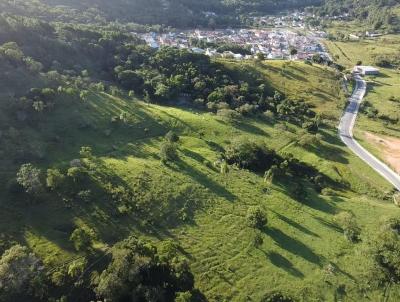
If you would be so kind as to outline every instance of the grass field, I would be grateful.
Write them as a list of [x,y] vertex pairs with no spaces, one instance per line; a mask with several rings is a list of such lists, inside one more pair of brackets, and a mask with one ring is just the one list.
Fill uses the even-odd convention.
[[[254,67],[268,79],[271,86],[289,96],[303,98],[331,121],[321,132],[321,143],[303,148],[296,143],[305,132],[296,126],[283,124],[260,117],[230,122],[211,113],[198,112],[188,108],[176,108],[147,104],[138,100],[113,96],[103,93],[92,93],[87,102],[69,104],[67,108],[58,107],[35,127],[18,128],[21,141],[29,145],[45,145],[41,168],[64,167],[73,159],[78,157],[79,148],[84,145],[92,147],[95,159],[94,175],[108,175],[119,183],[134,189],[139,185],[145,188],[142,200],[157,223],[148,225],[133,213],[123,216],[115,215],[115,210],[106,198],[87,204],[66,204],[58,200],[29,205],[6,194],[0,197],[0,233],[5,240],[14,240],[26,243],[52,267],[77,256],[68,238],[71,230],[78,225],[94,233],[96,249],[104,249],[133,232],[157,242],[170,238],[181,245],[183,253],[189,260],[198,288],[211,301],[260,301],[263,295],[274,290],[283,290],[292,294],[302,301],[361,301],[366,298],[360,287],[365,260],[362,255],[363,244],[350,244],[333,220],[335,214],[344,210],[352,211],[362,227],[362,239],[379,227],[379,217],[393,214],[397,208],[381,198],[392,189],[390,185],[342,145],[338,138],[334,125],[339,117],[342,104],[338,79],[332,71],[323,67],[277,61],[260,63]],[[232,168],[226,176],[207,164],[216,160],[222,149],[239,137],[260,141],[279,152],[290,153],[343,185],[331,188],[335,193],[328,196],[317,194],[307,182],[302,183],[308,194],[306,200],[298,201],[292,190],[292,180],[286,179],[272,185],[264,184],[262,175]],[[260,205],[268,214],[268,226],[260,232],[264,243],[257,248],[252,244],[257,231],[246,226],[245,214],[251,205]],[[167,165],[160,163],[159,147],[165,133],[172,129],[180,135],[179,160]],[[128,114],[127,124],[115,125],[109,121],[123,112]],[[8,168],[7,177],[14,174],[18,167],[5,160]],[[379,301],[382,292],[368,292],[370,301]],[[400,300],[400,290],[392,288],[391,301]],[[325,269],[330,262],[335,268],[336,274],[328,274]],[[99,186],[104,186],[105,182],[100,178],[96,179]],[[54,136],[59,136],[62,140],[53,141]]]
[[[390,98],[399,96],[400,90],[400,71],[393,68],[380,68],[380,76],[373,76],[366,77],[368,88],[367,94],[365,98],[374,108],[378,110],[377,118],[368,118],[365,114],[360,114],[356,124],[355,135],[365,147],[377,156],[382,158],[379,150],[367,143],[364,137],[366,131],[386,136],[399,137],[400,125],[396,120],[400,117],[400,104]],[[351,68],[359,59],[366,65],[374,65],[376,55],[386,54],[390,55],[398,53],[400,46],[400,36],[396,35],[387,35],[378,39],[353,42],[335,42],[327,41],[326,43],[331,53],[338,56],[338,62],[349,68]]]

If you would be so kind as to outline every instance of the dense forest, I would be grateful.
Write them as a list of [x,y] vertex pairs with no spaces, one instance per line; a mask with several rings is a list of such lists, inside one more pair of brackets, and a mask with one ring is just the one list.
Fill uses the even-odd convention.
[[400,18],[399,13],[394,10],[399,7],[399,1],[395,0],[360,0],[362,1],[346,0],[337,1],[335,0],[326,0],[324,5],[315,9],[317,13],[321,15],[338,16],[348,14],[348,19],[356,19],[371,26],[371,28],[377,30],[384,29],[389,32],[395,32],[400,30]]
[[42,1],[0,0],[0,11],[38,17],[53,21],[62,21],[89,22],[94,23],[110,21],[132,22],[142,24],[166,25],[174,27],[215,26],[236,25],[240,23],[239,16],[245,13],[266,14],[272,14],[287,9],[303,8],[307,6],[320,4],[321,0],[287,0],[281,1],[263,0],[243,1],[231,0],[227,1],[215,0],[198,1],[188,0],[172,0],[168,1],[158,0],[133,0],[129,1],[119,0],[112,1],[98,0],[90,0],[80,1],[70,0],[66,1],[50,0]]

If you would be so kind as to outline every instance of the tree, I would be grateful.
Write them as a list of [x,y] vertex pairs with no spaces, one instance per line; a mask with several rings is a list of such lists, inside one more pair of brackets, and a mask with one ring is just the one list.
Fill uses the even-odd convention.
[[171,130],[171,131],[168,132],[165,136],[165,138],[168,142],[173,143],[177,143],[179,141],[179,137],[175,132]]
[[385,219],[380,223],[381,227],[368,241],[364,252],[368,262],[365,268],[365,277],[369,287],[388,287],[393,284],[400,284],[400,218],[388,218],[390,219]]
[[43,112],[45,108],[45,106],[44,102],[39,100],[40,101],[34,101],[32,105],[33,109],[38,112]]
[[176,297],[174,301],[175,302],[190,302],[194,301],[193,298],[193,294],[189,291],[185,291],[187,292],[179,292]]
[[111,301],[122,301],[122,298],[130,297],[130,301],[173,301],[176,296],[177,292],[182,292],[191,291],[194,285],[193,276],[188,269],[184,262],[180,261],[175,257],[169,260],[161,260],[154,246],[135,237],[133,236],[115,245],[112,250],[112,261],[104,271],[100,274],[98,284],[95,289],[96,294],[101,298]]
[[88,99],[89,95],[89,91],[85,90],[84,90],[80,92],[80,99],[81,101],[86,102]]
[[65,178],[65,174],[64,176],[58,169],[48,169],[47,172],[46,184],[48,188],[49,188],[52,190],[56,190],[62,186],[64,182]]
[[79,152],[79,153],[82,158],[86,158],[91,159],[93,156],[92,152],[92,148],[89,146],[82,146]]
[[264,173],[264,181],[268,183],[273,183],[274,180],[279,171],[279,170],[278,166],[274,165],[269,169],[269,170]]
[[77,183],[77,182],[82,181],[85,175],[85,170],[81,167],[72,167],[67,170],[67,176],[71,178],[72,178],[73,181]]
[[175,143],[172,143],[168,141],[164,141],[161,145],[160,149],[160,153],[161,161],[165,163],[166,162],[172,161],[176,159],[178,156],[177,151],[177,147]]
[[257,232],[255,235],[254,240],[253,238],[253,243],[256,248],[258,248],[262,245],[264,241],[263,237],[260,232]]
[[321,55],[317,53],[318,54],[314,54],[312,57],[312,61],[315,63],[321,64],[323,63],[323,59]]
[[43,266],[39,259],[33,254],[29,252],[27,248],[20,245],[15,245],[5,251],[0,260],[0,301],[22,301],[21,298],[29,296],[29,292],[34,294],[39,293],[44,289],[37,287],[44,285],[39,281],[43,276]]
[[263,298],[262,297],[261,302],[294,302],[295,300],[291,297],[283,293],[279,292],[274,292],[267,295]]
[[228,173],[229,171],[229,167],[226,161],[224,159],[221,163],[220,168],[220,173],[224,175]]
[[297,55],[298,52],[296,48],[292,47],[290,47],[289,52],[291,56]]
[[17,174],[17,181],[24,189],[27,193],[35,195],[40,194],[43,190],[43,185],[41,179],[41,170],[35,167],[31,164],[25,164],[20,167],[20,168]]
[[132,90],[138,93],[138,92],[142,91],[143,86],[144,82],[141,76],[136,73],[135,71],[130,70],[126,70],[119,73],[118,74],[118,79],[122,86],[126,89]]
[[273,164],[277,157],[274,151],[269,149],[263,145],[256,142],[245,139],[236,139],[226,148],[225,153],[225,158],[228,164],[235,164],[241,168],[248,169],[252,171],[259,172],[265,171],[267,169]]
[[345,237],[351,242],[355,242],[359,241],[360,231],[360,229],[353,213],[344,211],[336,215],[334,219],[337,224],[341,227],[344,232]]
[[72,242],[74,246],[77,251],[83,251],[87,250],[91,248],[92,238],[90,234],[85,230],[81,228],[76,228],[72,233],[70,237],[70,241]]
[[267,219],[265,214],[263,210],[258,206],[253,206],[248,209],[246,217],[247,222],[250,227],[260,229],[264,227],[267,222]]
[[74,260],[68,267],[68,275],[73,278],[77,278],[80,276],[81,276],[88,264],[86,258],[79,258],[81,259]]
[[265,55],[263,53],[259,52],[258,54],[257,52],[256,58],[257,56],[257,60],[262,61],[266,60],[265,59]]

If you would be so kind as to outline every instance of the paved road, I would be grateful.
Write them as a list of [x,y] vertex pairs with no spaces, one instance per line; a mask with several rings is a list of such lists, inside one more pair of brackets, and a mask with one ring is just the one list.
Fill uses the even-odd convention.
[[357,142],[353,137],[353,128],[356,120],[360,105],[366,92],[366,82],[359,75],[355,75],[356,82],[356,86],[352,96],[349,99],[350,102],[341,119],[339,127],[339,134],[342,141],[360,158],[391,183],[400,191],[400,176],[385,164],[370,153]]

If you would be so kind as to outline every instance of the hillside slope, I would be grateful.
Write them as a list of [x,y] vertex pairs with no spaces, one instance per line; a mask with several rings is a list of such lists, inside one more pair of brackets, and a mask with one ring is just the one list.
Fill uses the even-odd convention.
[[74,0],[41,0],[37,1],[9,0],[0,0],[1,11],[16,14],[41,18],[45,17],[49,20],[85,22],[99,22],[112,21],[133,22],[143,24],[163,24],[167,26],[178,27],[219,26],[239,24],[238,16],[243,13],[266,14],[273,14],[286,9],[296,9],[321,3],[321,0],[288,0],[280,1],[264,0],[242,1],[228,0],[230,1],[214,0],[199,1],[187,0],[152,0],[148,1],[140,0],[117,0],[113,1],[93,0],[78,1]]
[[[373,301],[380,300],[390,284],[390,298],[397,302],[400,296],[399,285],[392,284],[374,251],[374,239],[382,229],[381,217],[397,217],[397,209],[392,203],[393,187],[344,147],[337,135],[338,119],[346,101],[341,74],[333,68],[308,62],[213,59],[174,48],[151,49],[130,34],[127,24],[93,24],[49,23],[53,12],[47,10],[42,20],[6,14],[0,16],[0,245],[0,301],[168,301],[268,301],[279,299],[307,301],[361,301],[367,296]],[[390,224],[389,237],[383,237],[383,248],[390,242],[399,243],[396,230],[400,223]],[[386,257],[398,254],[396,245]]]
[[[362,1],[346,0],[337,1],[335,0],[326,0],[324,4],[315,10],[321,15],[338,16],[348,15],[348,19],[355,19],[364,25],[368,25],[369,31],[374,30],[379,30],[391,33],[400,31],[400,15],[399,11],[400,7],[399,2],[395,0],[360,0]],[[355,30],[361,30],[359,28]]]
[[[361,299],[362,293],[353,281],[361,278],[364,259],[357,254],[361,246],[348,243],[333,220],[335,214],[344,210],[353,211],[365,235],[378,228],[378,222],[369,218],[392,214],[393,206],[378,200],[371,196],[383,196],[390,186],[339,143],[334,127],[321,130],[321,141],[311,145],[302,146],[301,138],[306,135],[301,128],[265,118],[231,120],[186,108],[176,108],[150,105],[134,99],[92,92],[84,103],[76,102],[56,108],[52,114],[33,128],[18,128],[19,135],[26,141],[44,148],[45,156],[37,162],[41,169],[57,168],[62,171],[68,167],[70,161],[77,158],[80,146],[91,146],[93,155],[88,159],[83,159],[90,170],[90,182],[85,181],[81,190],[90,190],[93,194],[83,201],[63,199],[55,195],[37,204],[28,204],[19,196],[9,193],[1,199],[1,233],[15,241],[24,242],[56,272],[77,255],[69,239],[70,233],[75,228],[85,229],[93,235],[95,249],[103,251],[132,232],[159,244],[171,238],[180,246],[180,251],[189,261],[198,288],[209,301],[223,300],[240,301],[249,297],[257,301],[274,290],[282,291],[299,298],[331,300],[336,294],[339,285],[345,283],[348,299]],[[272,185],[265,183],[262,175],[232,167],[224,175],[211,164],[219,158],[221,152],[242,137],[264,143],[281,154],[290,153],[332,179],[337,185],[330,186],[331,194],[321,196],[308,181],[284,176]],[[280,90],[286,89],[279,80],[282,71],[298,78],[304,72],[320,75],[321,80],[309,78],[310,83],[298,87],[292,92],[308,94],[308,89],[318,83],[322,90],[310,100],[323,112],[335,107],[336,98],[326,99],[323,95],[337,94],[336,78],[329,70],[297,63],[274,62],[261,65],[269,77],[277,79],[270,84]],[[260,232],[263,243],[255,248],[253,241],[258,232],[246,225],[246,211],[253,205],[261,206],[268,214],[268,226]],[[164,136],[170,129],[180,135],[177,160],[166,165],[160,163],[159,150]],[[134,200],[121,203],[111,195],[100,193],[117,187],[134,192]],[[111,118],[127,113],[127,123],[112,125]],[[340,272],[334,276],[326,276],[325,269],[330,262]],[[295,184],[300,183],[305,189],[300,197]],[[371,297],[379,297],[379,292],[373,292]],[[84,120],[87,127],[80,126]]]

